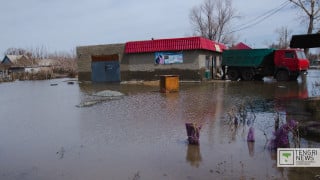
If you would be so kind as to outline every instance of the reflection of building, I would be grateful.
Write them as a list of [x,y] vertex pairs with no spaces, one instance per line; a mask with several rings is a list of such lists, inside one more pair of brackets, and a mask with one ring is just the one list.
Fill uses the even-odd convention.
[[220,55],[225,46],[201,37],[189,37],[185,38],[164,39],[128,42],[124,44],[115,44],[77,47],[78,64],[79,76],[79,80],[83,80],[101,82],[136,80],[158,80],[158,75],[171,74],[179,75],[181,80],[201,80],[205,78],[213,78],[216,67],[220,65]]

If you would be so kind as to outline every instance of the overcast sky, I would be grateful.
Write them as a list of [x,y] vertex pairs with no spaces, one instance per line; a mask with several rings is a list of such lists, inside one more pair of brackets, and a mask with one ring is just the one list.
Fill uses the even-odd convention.
[[[192,7],[200,4],[203,0],[89,0],[2,0],[0,8],[0,59],[6,49],[13,47],[31,49],[29,48],[46,47],[50,52],[59,51],[70,51],[77,46],[116,43],[123,43],[128,41],[143,40],[154,38],[169,38],[189,36],[193,34],[189,18],[189,14]],[[278,13],[256,25],[242,31],[237,32],[238,40],[246,43],[251,46],[258,48],[266,46],[266,42],[274,42],[276,38],[275,29],[286,26],[295,34],[304,33],[306,30],[301,25],[297,17],[297,10],[292,9],[292,6],[287,6]],[[240,25],[246,24],[259,16],[272,9],[279,7],[285,1],[279,0],[234,0],[233,5],[242,18],[234,22],[233,29],[237,30]]]

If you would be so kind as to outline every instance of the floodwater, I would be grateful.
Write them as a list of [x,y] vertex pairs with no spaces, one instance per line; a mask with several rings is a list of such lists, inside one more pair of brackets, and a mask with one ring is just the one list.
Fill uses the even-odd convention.
[[[302,103],[305,98],[319,96],[320,92],[320,71],[310,70],[309,74],[296,82],[276,82],[268,78],[263,82],[227,82],[193,83],[182,83],[179,92],[175,93],[161,94],[158,86],[78,83],[72,84],[66,83],[71,79],[57,79],[45,81],[20,81],[0,84],[0,179],[9,180],[88,180],[98,180],[102,179],[119,180],[164,180],[249,179],[315,179],[320,173],[320,168],[277,168],[276,161],[276,154],[268,149],[268,140],[272,139],[276,118],[280,119],[280,125],[291,119],[302,122],[317,119],[306,111]],[[91,94],[103,90],[111,90],[123,92],[125,97],[102,101],[90,107],[76,107],[81,103],[96,99]],[[202,126],[199,146],[188,145],[185,122],[193,122]],[[300,137],[300,142],[297,144],[290,140],[290,147],[309,147],[320,148],[320,142],[315,138]],[[246,120],[237,124],[232,123],[232,113],[235,117],[240,108],[246,114]],[[252,143],[247,143],[247,134],[250,127],[254,127],[256,141]]]

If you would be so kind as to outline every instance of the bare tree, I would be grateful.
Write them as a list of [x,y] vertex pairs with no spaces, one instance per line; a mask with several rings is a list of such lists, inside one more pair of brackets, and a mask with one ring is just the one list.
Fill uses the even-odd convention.
[[68,74],[69,77],[75,77],[77,73],[77,65],[75,49],[73,49],[69,52],[66,51],[62,52],[57,52],[57,51],[48,55],[49,58],[52,59],[56,60],[56,67],[52,70],[56,73],[61,74]]
[[48,58],[48,51],[46,47],[47,46],[42,45],[42,46],[34,48],[30,50],[32,53],[32,57],[35,59],[44,59]]
[[26,49],[20,48],[11,48],[7,49],[4,53],[6,55],[24,55],[31,59],[43,59],[47,58],[48,54],[48,52],[45,46],[43,46],[39,47]]
[[284,26],[282,27],[275,30],[275,31],[278,35],[278,41],[277,48],[281,49],[282,48],[288,48],[290,44],[290,38],[293,32],[292,30],[288,30],[288,27]]
[[201,5],[193,7],[190,13],[190,21],[193,26],[195,34],[199,35],[208,39],[217,41],[222,43],[229,44],[233,43],[234,37],[232,33],[227,33],[230,27],[230,24],[233,19],[237,17],[236,12],[232,5],[232,0],[205,0]]
[[308,21],[307,25],[308,24],[307,34],[311,34],[314,30],[316,22],[317,24],[320,20],[320,0],[288,0],[291,2],[298,8],[299,8],[304,12],[306,16],[302,16],[304,17],[303,20],[307,20]]
[[[291,2],[296,6],[294,7],[300,8],[305,14],[306,15],[302,16],[302,23],[304,24],[306,20],[308,25],[307,30],[307,34],[312,34],[315,29],[315,24],[320,22],[320,0],[288,0]],[[306,54],[308,54],[310,49],[306,48],[305,51]]]
[[31,57],[31,52],[28,51],[28,50],[20,48],[8,48],[4,53],[4,55],[25,55],[29,57],[30,55]]

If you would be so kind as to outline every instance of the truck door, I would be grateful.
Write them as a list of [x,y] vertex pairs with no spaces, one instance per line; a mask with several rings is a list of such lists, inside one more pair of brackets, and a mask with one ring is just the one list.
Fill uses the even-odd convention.
[[291,71],[296,71],[297,69],[298,61],[295,51],[284,51],[282,63],[283,67],[285,67]]

